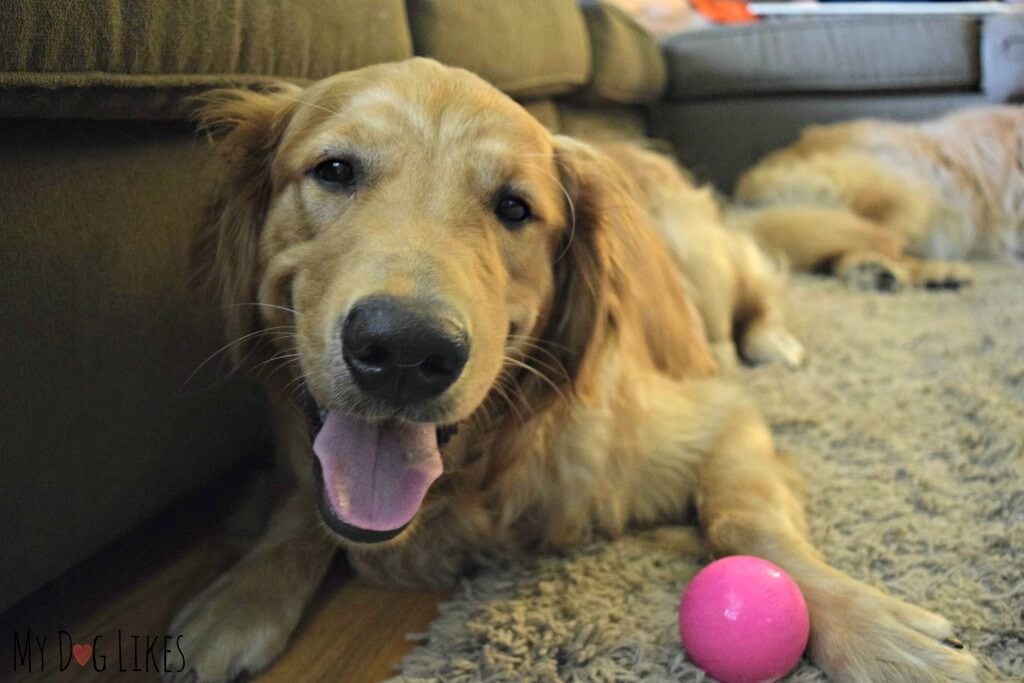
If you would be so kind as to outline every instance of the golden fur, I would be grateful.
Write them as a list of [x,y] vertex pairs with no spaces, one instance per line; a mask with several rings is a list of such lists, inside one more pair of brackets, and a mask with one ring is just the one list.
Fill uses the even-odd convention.
[[1024,106],[997,106],[963,110],[926,123],[908,124],[872,120],[810,128],[793,146],[771,154],[741,177],[736,187],[736,200],[747,209],[735,212],[736,223],[753,233],[765,248],[783,253],[795,269],[832,269],[852,283],[868,287],[897,288],[902,285],[957,286],[971,280],[967,267],[944,260],[1009,255],[1024,259]]
[[[745,239],[722,238],[714,203],[661,158],[623,145],[601,148],[550,134],[515,103],[470,73],[418,59],[334,76],[301,91],[289,87],[271,94],[214,93],[204,109],[205,123],[219,133],[218,149],[227,163],[221,193],[198,248],[232,313],[231,333],[253,342],[239,351],[237,361],[266,371],[276,355],[298,354],[297,361],[264,373],[276,412],[282,452],[293,465],[292,483],[263,537],[242,561],[193,599],[174,620],[195,681],[221,680],[264,668],[283,648],[339,545],[362,575],[389,584],[447,586],[480,555],[515,556],[527,551],[577,544],[595,534],[614,535],[631,526],[683,520],[694,507],[715,554],[759,554],[786,568],[802,587],[812,616],[811,657],[837,681],[975,681],[977,662],[956,643],[947,620],[886,595],[830,567],[807,540],[802,508],[793,490],[794,474],[774,452],[770,432],[740,389],[718,378],[702,319],[723,318],[720,307],[747,329],[784,333],[774,304],[757,285],[777,277]],[[316,514],[308,418],[290,400],[293,383],[304,380],[319,404],[372,417],[373,406],[362,399],[337,362],[334,323],[355,298],[379,291],[441,300],[465,314],[474,344],[462,376],[442,395],[405,418],[461,426],[443,450],[445,474],[435,483],[411,527],[393,540],[371,546],[339,540]],[[307,173],[333,147],[367,158],[367,181],[349,195],[328,194]],[[513,231],[493,218],[495,188],[511,182],[531,200],[536,219]],[[719,258],[721,267],[696,262]]]

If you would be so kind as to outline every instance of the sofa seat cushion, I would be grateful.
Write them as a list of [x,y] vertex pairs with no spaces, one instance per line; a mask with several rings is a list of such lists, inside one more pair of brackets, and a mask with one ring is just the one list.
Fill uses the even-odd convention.
[[591,41],[593,57],[593,70],[587,96],[599,100],[622,104],[638,104],[657,102],[661,97],[667,84],[667,71],[663,52],[657,40],[617,6],[605,1],[583,0],[581,4]]
[[979,81],[979,22],[974,18],[959,16],[861,16],[781,19],[737,27],[715,28],[681,34],[670,38],[665,45],[669,69],[669,99],[679,101],[724,96],[768,93],[960,90],[977,88]]
[[512,96],[526,98],[565,94],[584,86],[589,81],[591,58],[590,44],[582,15],[574,0],[521,0],[488,2],[484,11],[481,3],[462,0],[408,0],[408,13],[416,53],[475,72]]
[[[168,118],[168,103],[155,89],[184,90],[257,83],[273,79],[308,82],[345,70],[413,56],[404,0],[333,0],[329,2],[295,2],[291,0],[265,0],[245,2],[222,0],[5,0],[0,32],[0,110],[6,116],[40,116],[49,104],[50,117],[105,118],[111,116],[110,98],[123,99],[129,91],[139,91],[133,118]],[[82,95],[89,88],[100,88],[95,99]],[[17,100],[33,109],[18,113]],[[113,111],[123,115],[125,107],[115,107]]]

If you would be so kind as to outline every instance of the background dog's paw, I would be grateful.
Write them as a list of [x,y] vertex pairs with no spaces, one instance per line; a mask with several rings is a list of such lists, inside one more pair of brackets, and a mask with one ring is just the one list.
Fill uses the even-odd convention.
[[181,648],[185,661],[184,671],[164,674],[165,683],[201,683],[237,680],[247,674],[255,674],[267,668],[284,649],[297,621],[279,604],[275,604],[274,595],[263,595],[249,589],[229,571],[187,604],[172,621],[168,632],[182,636]]
[[856,683],[876,681],[919,683],[967,683],[979,680],[980,668],[976,659],[965,650],[945,618],[891,597],[867,585],[848,578],[844,587],[819,597],[812,608],[812,631],[809,652],[811,658],[834,681]]
[[841,259],[835,268],[835,274],[849,286],[864,290],[889,291],[897,291],[909,285],[911,281],[910,275],[905,267],[881,255],[868,252],[847,255]]
[[745,333],[741,342],[743,358],[753,364],[781,363],[791,368],[797,368],[803,364],[806,354],[803,345],[787,330],[780,326],[754,326]]
[[933,261],[924,261],[918,267],[915,277],[916,284],[932,290],[941,289],[959,289],[972,283],[973,275],[971,268],[965,264],[957,262]]

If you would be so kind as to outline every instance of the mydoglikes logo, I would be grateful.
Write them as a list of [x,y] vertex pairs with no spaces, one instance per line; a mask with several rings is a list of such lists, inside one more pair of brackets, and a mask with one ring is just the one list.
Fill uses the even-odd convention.
[[28,630],[12,632],[10,646],[12,670],[17,673],[36,674],[88,667],[99,673],[179,673],[186,669],[186,657],[180,646],[182,636],[139,634],[116,631],[116,635],[97,635],[89,639],[79,641],[66,630],[49,633]]

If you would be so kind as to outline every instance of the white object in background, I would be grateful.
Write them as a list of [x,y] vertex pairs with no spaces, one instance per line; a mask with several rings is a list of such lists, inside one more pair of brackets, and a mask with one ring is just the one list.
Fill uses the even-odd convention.
[[954,15],[979,15],[1024,13],[1024,0],[1011,0],[1011,2],[820,2],[752,2],[747,5],[750,12],[758,16],[838,15],[922,15],[931,14]]

